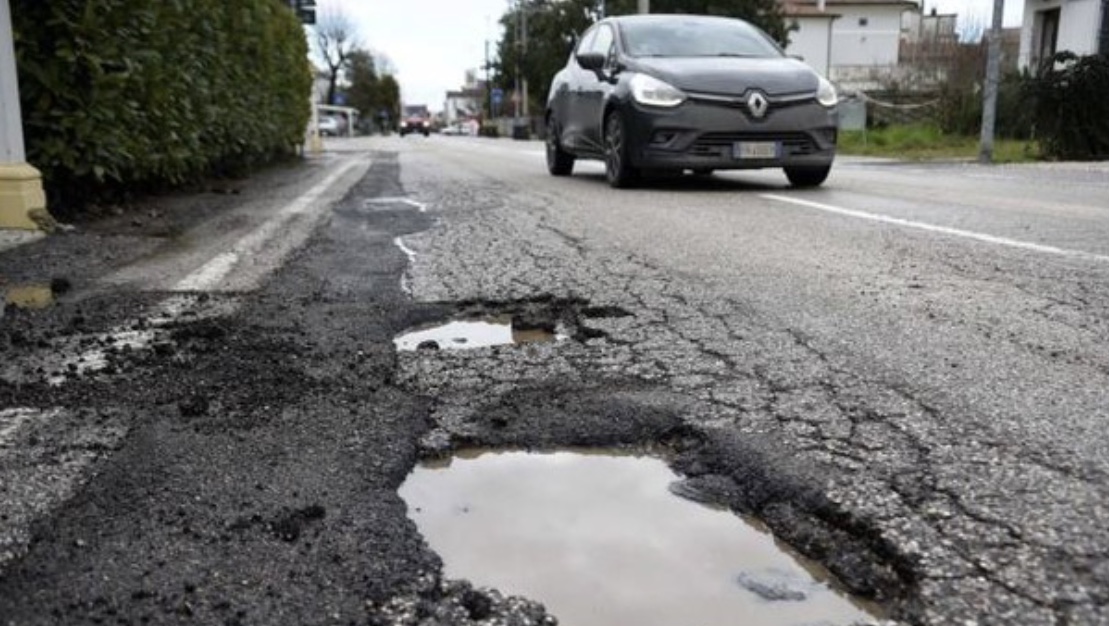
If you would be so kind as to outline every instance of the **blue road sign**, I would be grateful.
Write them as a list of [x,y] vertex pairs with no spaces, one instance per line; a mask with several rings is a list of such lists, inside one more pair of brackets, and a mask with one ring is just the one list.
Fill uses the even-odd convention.
[[491,92],[491,99],[494,104],[499,104],[503,101],[504,93],[502,89],[498,88],[494,88]]

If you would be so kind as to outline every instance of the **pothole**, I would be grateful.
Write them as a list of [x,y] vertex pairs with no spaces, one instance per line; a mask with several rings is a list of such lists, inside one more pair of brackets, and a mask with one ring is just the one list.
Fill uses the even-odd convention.
[[450,319],[411,328],[393,339],[398,351],[437,350],[441,349],[458,350],[498,346],[557,342],[569,339],[585,341],[606,336],[605,332],[586,325],[588,320],[632,316],[630,312],[616,306],[590,306],[580,299],[543,297],[528,300],[505,302],[478,302],[460,303]]
[[812,623],[848,625],[872,623],[883,618],[880,607],[848,596],[827,572],[781,545],[757,522],[673,495],[667,487],[680,478],[659,458],[607,452],[570,451],[543,453],[477,451],[416,467],[399,490],[421,532],[444,561],[445,575],[541,601],[564,624],[583,626],[634,624],[641,626],[723,626],[742,622],[767,626]]
[[480,319],[457,320],[409,331],[394,339],[394,343],[399,351],[450,349],[471,349],[502,345],[515,345],[561,341],[568,336],[557,330],[553,331],[543,328],[531,328],[519,326],[509,314]]

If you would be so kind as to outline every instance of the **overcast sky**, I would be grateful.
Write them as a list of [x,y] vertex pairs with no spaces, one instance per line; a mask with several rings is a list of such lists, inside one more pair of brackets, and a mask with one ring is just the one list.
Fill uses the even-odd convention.
[[339,8],[351,18],[365,47],[385,55],[392,63],[402,90],[402,99],[409,104],[426,104],[433,110],[442,110],[445,98],[445,91],[462,87],[467,69],[479,70],[484,61],[485,40],[490,39],[490,54],[494,52],[499,33],[498,20],[509,7],[509,0],[318,0],[319,9]]
[[[364,46],[387,56],[392,63],[401,86],[403,100],[410,104],[426,104],[433,110],[442,110],[446,91],[463,86],[466,69],[478,70],[483,63],[485,42],[490,39],[490,51],[495,53],[495,42],[499,37],[499,19],[510,6],[509,0],[318,0],[319,10],[338,9],[350,17]],[[988,28],[993,0],[925,0],[924,8],[927,12],[935,5],[940,12],[959,13],[961,22],[967,20],[980,28]],[[1024,0],[1006,0],[1005,21],[1007,26],[1019,25]]]

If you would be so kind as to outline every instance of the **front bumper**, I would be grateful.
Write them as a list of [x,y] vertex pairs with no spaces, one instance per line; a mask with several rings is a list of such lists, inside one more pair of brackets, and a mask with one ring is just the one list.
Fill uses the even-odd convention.
[[[720,102],[691,99],[672,109],[646,107],[633,103],[624,108],[625,122],[629,129],[628,138],[631,164],[637,168],[654,169],[747,169],[798,166],[829,166],[834,159],[837,134],[837,114],[835,108],[827,108],[812,100],[773,106],[761,120],[753,119],[742,107]],[[772,144],[775,148],[773,156],[739,157],[742,143]]]

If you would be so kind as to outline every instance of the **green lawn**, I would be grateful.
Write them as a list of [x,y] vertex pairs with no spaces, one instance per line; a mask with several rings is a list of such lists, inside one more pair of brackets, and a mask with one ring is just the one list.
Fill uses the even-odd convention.
[[[911,160],[950,159],[977,159],[979,148],[979,138],[945,134],[935,127],[918,125],[908,126],[898,126],[862,131],[840,131],[837,150],[839,154],[884,157]],[[1039,148],[1035,142],[1003,139],[997,139],[994,143],[993,162],[1004,163],[1035,161],[1040,160]]]

